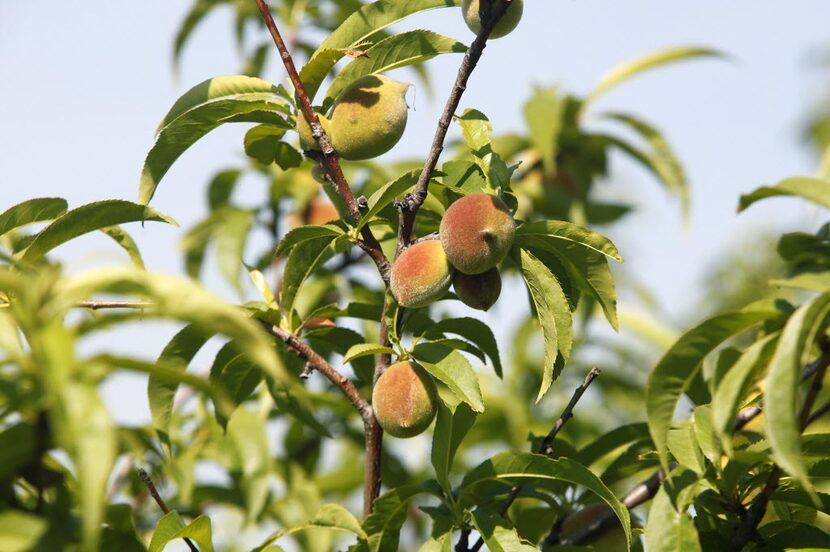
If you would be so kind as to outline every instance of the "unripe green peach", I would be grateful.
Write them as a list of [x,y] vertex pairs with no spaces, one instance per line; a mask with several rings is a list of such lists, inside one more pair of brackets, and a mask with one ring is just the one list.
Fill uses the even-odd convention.
[[398,303],[404,307],[415,308],[425,306],[441,298],[451,286],[453,270],[439,240],[427,240],[408,247],[393,263],[390,275],[390,288]]
[[[297,118],[297,132],[300,138],[300,144],[303,150],[313,150],[318,151],[321,149],[318,142],[314,137],[310,126],[305,117],[302,113],[298,113]],[[330,121],[323,115],[318,113],[318,118],[324,130],[331,140],[331,128]]]
[[[508,34],[514,30],[518,24],[522,16],[523,10],[523,0],[513,0],[508,7],[504,14],[499,20],[489,36],[490,40],[500,38]],[[480,0],[463,0],[462,5],[462,12],[464,20],[467,25],[473,33],[478,34],[481,30],[481,13],[480,15],[481,4]],[[490,0],[483,0],[490,3],[491,14],[498,4]]]
[[358,79],[342,91],[334,101],[330,119],[332,144],[342,158],[349,160],[363,160],[376,157],[392,149],[402,136],[406,125],[408,108],[405,99],[405,94],[410,84],[401,83],[384,76],[376,75],[369,75]]
[[453,279],[453,287],[456,294],[461,301],[468,306],[475,309],[486,311],[498,300],[501,290],[502,284],[499,272],[497,268],[493,268],[480,274],[470,275],[457,271]]
[[515,233],[515,223],[509,210],[500,198],[486,193],[475,193],[457,200],[448,208],[441,221],[439,231],[440,239],[450,263],[457,269],[466,274],[480,274],[496,266],[506,255],[512,245]]
[[437,388],[432,378],[423,367],[412,361],[401,361],[389,366],[378,379],[373,389],[372,402],[376,417],[380,425],[386,432],[394,437],[407,438],[420,434],[430,425],[437,411]]
[[610,514],[613,519],[607,527],[595,537],[581,544],[590,545],[595,550],[601,550],[607,552],[624,552],[628,550],[625,533],[622,526],[617,518],[606,504],[592,504],[568,516],[565,520],[560,531],[560,538],[564,540],[593,522],[601,515],[605,516]]

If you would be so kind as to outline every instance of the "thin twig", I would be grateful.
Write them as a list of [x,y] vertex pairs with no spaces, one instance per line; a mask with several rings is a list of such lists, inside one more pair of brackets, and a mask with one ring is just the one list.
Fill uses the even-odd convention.
[[416,214],[427,197],[428,185],[444,147],[444,142],[453,117],[458,107],[469,78],[476,66],[482,54],[492,30],[510,6],[512,0],[505,0],[496,6],[490,16],[482,19],[482,27],[476,38],[466,52],[458,71],[454,85],[446,103],[437,127],[428,156],[415,188],[405,199],[398,204],[401,211],[399,223],[397,242],[397,255],[409,244],[414,227]]
[[[556,527],[552,528],[551,532],[545,540],[544,544],[580,545],[587,542],[611,525],[616,516],[612,511],[601,513],[592,523],[560,542]],[[620,501],[630,510],[654,498],[666,476],[661,468],[645,480],[630,490]],[[736,433],[762,413],[762,402],[758,405],[745,408],[738,412],[732,433]],[[830,352],[825,350],[822,356],[806,365],[801,378],[802,382],[817,374],[824,363],[830,361]],[[830,402],[817,409],[807,420],[807,426],[830,409]]]
[[[576,388],[570,400],[554,424],[550,431],[541,443],[536,452],[543,455],[551,456],[555,453],[553,445],[557,435],[568,421],[573,417],[573,410],[587,389],[596,378],[601,374],[601,370],[594,366],[588,373],[581,384]],[[505,516],[508,510],[520,493],[522,488],[522,485],[517,485],[512,488],[510,493],[503,503],[500,509],[500,515]],[[471,549],[472,552],[476,552],[483,546],[483,538],[480,537]]]
[[92,310],[109,309],[139,309],[152,308],[154,303],[146,302],[114,301],[102,301],[90,300],[78,303],[78,307]]
[[372,511],[374,499],[378,496],[380,488],[380,446],[382,435],[371,405],[360,393],[353,383],[336,369],[325,359],[295,335],[277,326],[265,324],[267,331],[284,342],[289,347],[307,361],[308,365],[318,372],[322,374],[338,387],[349,400],[360,415],[364,425],[366,448],[364,491],[364,516],[368,516]]
[[[255,0],[264,21],[274,41],[289,77],[294,87],[303,115],[309,123],[313,136],[320,146],[322,154],[317,160],[334,186],[338,194],[344,201],[352,217],[357,221],[360,217],[360,210],[341,168],[338,157],[329,137],[323,128],[307,94],[291,55],[281,36],[265,0]],[[364,225],[361,230],[362,239],[356,244],[367,253],[375,263],[384,282],[388,283],[389,262],[368,225]]]
[[[137,470],[139,477],[146,486],[150,494],[164,514],[168,514],[170,510],[163,499],[158,492],[152,480],[149,475],[144,469],[139,467]],[[184,540],[189,548],[193,552],[199,552],[198,549],[190,539],[185,537]]]
[[[783,473],[779,466],[774,466],[770,473],[763,489],[755,498],[750,506],[742,516],[742,522],[732,539],[732,543],[738,550],[751,541],[761,542],[762,538],[758,535],[757,528],[766,512],[770,500],[777,487]],[[830,350],[823,346],[823,353],[814,364],[815,368],[811,383],[803,402],[799,418],[802,431],[811,423],[811,412],[814,404],[823,385],[824,378],[830,365]]]

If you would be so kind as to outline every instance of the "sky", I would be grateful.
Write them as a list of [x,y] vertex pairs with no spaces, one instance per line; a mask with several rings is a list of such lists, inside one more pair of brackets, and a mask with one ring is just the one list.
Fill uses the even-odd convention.
[[[497,133],[523,130],[522,106],[533,86],[558,84],[577,95],[589,92],[605,72],[626,60],[674,45],[702,45],[724,51],[729,59],[694,61],[649,73],[612,91],[595,106],[595,112],[622,111],[638,114],[664,131],[683,162],[691,184],[692,212],[688,226],[682,223],[679,206],[640,167],[615,156],[603,192],[609,197],[633,200],[639,209],[623,223],[602,230],[620,246],[627,269],[652,288],[668,320],[688,319],[700,297],[710,260],[719,253],[769,229],[816,228],[819,214],[795,199],[766,201],[739,215],[734,212],[740,194],[789,176],[815,173],[817,163],[799,137],[804,120],[830,86],[830,75],[811,61],[830,46],[830,4],[826,0],[776,1],[749,0],[681,2],[653,0],[525,0],[525,15],[516,32],[488,45],[459,108],[475,107],[488,115]],[[240,63],[231,32],[231,11],[219,8],[197,30],[184,50],[180,73],[174,74],[171,61],[173,36],[191,2],[174,0],[51,2],[0,0],[0,211],[33,196],[62,196],[74,207],[105,198],[137,199],[139,173],[158,123],[178,96],[207,77],[238,72]],[[204,188],[208,178],[220,168],[241,164],[242,125],[229,125],[210,134],[185,153],[163,180],[151,206],[175,218],[182,227],[153,224],[127,227],[140,246],[149,270],[183,274],[178,244],[185,230],[205,214]],[[408,98],[413,107],[403,141],[387,158],[424,156],[461,56],[449,55],[428,62],[439,101],[420,90]],[[72,274],[104,265],[126,264],[126,257],[103,236],[90,235],[55,250]],[[111,384],[110,402],[119,420],[140,423],[149,417],[141,378],[121,377]],[[418,14],[396,29],[428,28],[469,43],[473,38],[455,9]],[[139,337],[117,342],[118,347],[154,357],[173,332],[174,325],[157,324],[140,330]],[[486,320],[516,319],[511,301],[503,299]],[[234,301],[233,293],[212,272],[206,279],[207,286]],[[264,192],[259,181],[245,181],[240,192],[256,201]],[[270,64],[267,76],[282,83],[284,71]],[[597,118],[588,119],[592,128],[601,128]]]

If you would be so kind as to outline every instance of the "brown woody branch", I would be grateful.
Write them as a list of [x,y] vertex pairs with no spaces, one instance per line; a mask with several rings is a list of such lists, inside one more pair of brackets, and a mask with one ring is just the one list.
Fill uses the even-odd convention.
[[[559,544],[566,545],[577,545],[584,544],[615,523],[616,517],[612,510],[601,512],[593,522],[576,532],[568,538],[560,541],[558,534],[564,518],[557,521],[543,544],[547,545]],[[630,490],[620,501],[630,510],[654,498],[662,483],[665,478],[665,474],[661,468],[645,480]],[[744,408],[738,413],[732,430],[735,434],[763,412],[761,405]],[[807,365],[802,374],[803,382],[827,368],[826,363],[830,362],[830,351],[824,348],[822,356]],[[805,427],[830,410],[830,401],[817,409],[807,420]],[[770,497],[777,486],[777,479],[781,474],[775,475],[775,467],[769,478],[768,483],[775,479],[771,489],[768,493]],[[763,513],[754,523],[757,512],[752,514],[747,512],[746,517],[753,516],[748,523],[757,525],[763,517]],[[755,510],[761,510],[759,505]]]
[[380,446],[381,432],[371,405],[360,393],[353,383],[313,349],[292,333],[273,325],[266,325],[267,331],[281,340],[305,360],[315,370],[322,374],[341,390],[349,400],[360,415],[364,425],[367,455],[365,466],[364,499],[364,515],[369,515],[372,510],[374,499],[378,496],[380,488]]
[[[755,498],[750,506],[742,516],[742,523],[738,528],[732,540],[732,544],[738,549],[742,549],[750,541],[761,542],[761,538],[757,531],[758,526],[765,515],[769,502],[777,488],[783,473],[779,466],[774,466],[769,475],[763,489]],[[814,403],[823,385],[824,378],[830,365],[830,350],[826,343],[822,343],[822,354],[814,364],[815,368],[811,383],[804,400],[800,414],[800,426],[803,431],[815,418],[811,415]]]
[[[503,0],[492,12],[489,17],[482,17],[482,28],[465,54],[457,74],[455,82],[437,126],[429,154],[414,190],[398,203],[401,212],[397,240],[397,255],[409,244],[414,227],[417,213],[427,196],[428,185],[443,150],[447,133],[462,96],[466,88],[468,80],[480,59],[492,30],[510,6],[512,0]],[[487,4],[481,3],[486,8]]]
[[[566,406],[548,434],[542,441],[536,453],[551,456],[555,453],[553,445],[557,435],[568,421],[573,417],[573,410],[587,389],[591,384],[601,373],[600,368],[594,367],[588,373],[581,384],[576,388],[569,402]],[[505,500],[500,510],[500,515],[505,516],[509,508],[521,492],[522,486],[518,485],[512,488],[511,492]],[[475,544],[470,550],[476,552],[483,546],[483,538],[480,537]]]
[[[137,471],[140,478],[147,488],[150,494],[164,514],[167,514],[171,511],[159,493],[148,473],[143,468],[138,468]],[[190,539],[185,537],[184,539],[189,549],[193,552],[199,552],[198,549]]]
[[[320,146],[322,153],[317,159],[329,180],[345,203],[351,216],[357,221],[360,217],[360,209],[340,165],[338,156],[313,107],[295,66],[291,55],[281,36],[265,0],[255,0],[264,21],[274,41],[289,77],[294,87],[303,115],[309,123],[313,136]],[[368,225],[364,225],[361,231],[362,240],[358,241],[357,245],[366,252],[375,263],[384,282],[388,283],[389,262]]]

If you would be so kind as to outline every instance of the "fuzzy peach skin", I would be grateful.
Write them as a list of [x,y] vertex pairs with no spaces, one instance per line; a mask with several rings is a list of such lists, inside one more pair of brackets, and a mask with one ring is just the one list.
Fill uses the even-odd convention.
[[332,108],[330,119],[332,144],[342,158],[349,160],[362,160],[374,158],[392,149],[402,137],[407,121],[408,107],[405,100],[405,94],[410,84],[402,83],[381,75],[368,75],[354,81],[336,98]]
[[390,287],[393,294],[400,305],[404,307],[415,308],[425,306],[441,298],[447,291],[451,285],[453,270],[439,240],[429,240],[414,244],[408,248],[395,260],[390,273]]
[[450,205],[441,221],[439,231],[440,239],[450,263],[458,270],[466,274],[479,274],[493,268],[505,257],[513,243],[515,231],[515,223],[509,210],[500,198],[486,193],[477,193],[461,198]]
[[[500,38],[508,34],[514,30],[518,24],[522,16],[523,10],[523,0],[513,0],[503,16],[492,30],[489,39],[495,39]],[[480,0],[464,0],[462,3],[462,13],[464,20],[468,27],[473,33],[478,34],[481,29],[481,18],[480,14],[481,4]],[[495,3],[491,2],[491,10],[495,7]]]
[[437,411],[437,388],[432,378],[422,366],[410,361],[401,361],[389,366],[376,382],[372,396],[372,404],[380,426],[390,435],[400,438],[408,438],[421,434],[431,423]]
[[458,297],[465,305],[478,310],[487,311],[498,299],[500,295],[502,284],[499,272],[497,268],[493,268],[480,274],[470,275],[457,271],[453,279],[453,287],[455,292]]

